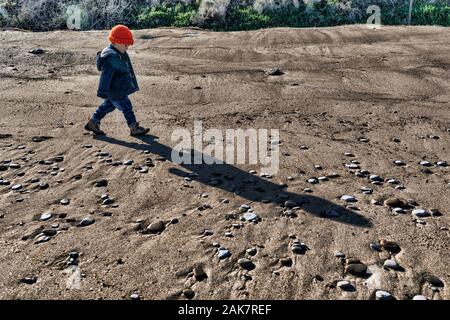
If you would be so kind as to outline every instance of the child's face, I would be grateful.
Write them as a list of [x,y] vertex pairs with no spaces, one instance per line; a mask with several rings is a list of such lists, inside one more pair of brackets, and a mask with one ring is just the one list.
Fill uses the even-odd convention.
[[115,48],[116,47],[121,53],[125,53],[128,50],[129,46],[130,45],[118,44],[113,44]]

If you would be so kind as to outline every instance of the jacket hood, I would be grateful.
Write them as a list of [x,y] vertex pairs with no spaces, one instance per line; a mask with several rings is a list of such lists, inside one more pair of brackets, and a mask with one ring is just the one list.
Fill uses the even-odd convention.
[[96,63],[97,61],[97,68],[99,72],[100,70],[101,72],[103,63],[105,62],[108,57],[115,55],[119,55],[119,54],[111,45],[107,47],[100,52],[97,53],[97,58]]

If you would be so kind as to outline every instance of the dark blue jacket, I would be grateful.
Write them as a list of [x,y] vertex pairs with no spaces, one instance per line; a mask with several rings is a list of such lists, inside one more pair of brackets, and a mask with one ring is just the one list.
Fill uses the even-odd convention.
[[123,99],[129,95],[139,90],[138,84],[136,78],[129,56],[126,52],[123,54],[111,45],[110,45],[101,52],[97,53],[97,69],[102,72],[100,78],[97,96],[106,99],[113,99],[111,100]]

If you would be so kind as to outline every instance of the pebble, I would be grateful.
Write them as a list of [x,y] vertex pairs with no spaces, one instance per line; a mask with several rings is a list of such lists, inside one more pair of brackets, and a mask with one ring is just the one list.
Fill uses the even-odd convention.
[[142,173],[148,173],[149,171],[149,167],[145,166],[144,166],[140,168],[139,172]]
[[135,300],[136,301],[141,299],[139,295],[140,294],[134,293],[130,295],[130,299],[133,300]]
[[433,208],[429,210],[430,214],[434,217],[442,216],[442,214],[439,209]]
[[412,211],[412,215],[420,218],[429,216],[428,212],[424,209],[415,209],[413,210]]
[[109,205],[114,203],[114,199],[110,198],[107,198],[103,200],[103,204],[105,205]]
[[289,257],[285,258],[281,258],[280,261],[281,265],[287,267],[291,267],[293,263],[292,259]]
[[381,290],[377,290],[375,294],[376,301],[377,300],[393,300],[394,298],[389,292]]
[[357,202],[357,198],[356,200],[355,196],[349,195],[343,195],[341,198],[341,200],[348,202]]
[[9,168],[14,169],[19,169],[21,166],[19,164],[15,163],[10,163],[8,166]]
[[250,248],[246,250],[247,254],[251,255],[252,256],[256,255],[257,251],[257,248],[253,247],[254,248]]
[[393,208],[393,209],[392,211],[397,214],[400,214],[398,213],[402,214],[406,213],[406,210],[402,209],[404,208],[396,207],[398,208]]
[[308,147],[304,145],[300,145],[299,148],[302,150],[308,150]]
[[36,239],[35,244],[38,244],[46,242],[50,240],[51,238],[51,237],[43,235],[41,236],[40,236]]
[[104,179],[99,179],[101,180],[97,180],[95,183],[95,187],[106,187],[108,184],[108,180]]
[[189,289],[185,289],[184,291],[183,289],[183,294],[186,298],[190,300],[194,298],[195,296],[195,292],[193,290]]
[[372,181],[380,182],[384,180],[379,176],[377,175],[370,175],[369,179]]
[[314,191],[310,188],[304,188],[303,192],[310,193],[312,193]]
[[44,229],[42,233],[46,236],[51,237],[56,235],[57,233],[58,232],[54,229]]
[[346,168],[351,169],[359,169],[360,167],[359,165],[352,163],[348,164],[345,164]]
[[354,157],[354,154],[347,152],[343,154],[346,156],[349,157]]
[[381,252],[381,246],[379,244],[375,243],[372,243],[369,245],[372,250],[374,251]]
[[151,224],[147,227],[147,230],[152,233],[156,233],[161,232],[165,229],[165,226],[163,222],[162,221],[158,221]]
[[123,165],[129,166],[133,164],[133,160],[129,159],[127,161],[126,159],[123,163]]
[[231,254],[229,250],[225,249],[219,249],[218,254],[218,258],[220,259],[224,259],[231,256]]
[[257,215],[251,212],[248,212],[244,214],[243,217],[246,221],[254,222],[258,220],[260,218]]
[[249,271],[254,269],[255,267],[254,263],[250,260],[245,258],[242,258],[238,260],[238,262],[239,266],[244,269]]
[[423,166],[430,167],[434,165],[428,161],[421,161],[419,164]]
[[194,268],[193,273],[196,280],[201,281],[207,278],[207,275],[202,266],[198,266]]
[[243,213],[246,212],[252,208],[248,205],[246,204],[244,204],[239,207],[239,211]]
[[311,178],[307,180],[308,183],[312,184],[316,184],[320,181],[319,180],[315,178]]
[[233,236],[234,235],[230,232],[225,232],[224,236],[225,234],[225,238],[226,237],[232,238]]
[[401,251],[400,246],[396,243],[395,242],[382,239],[380,242],[381,247],[386,250],[393,253],[397,253]]
[[412,300],[428,300],[425,296],[421,295],[415,295]]
[[350,263],[352,264],[348,264],[345,268],[345,272],[357,276],[365,276],[367,271],[367,266],[362,263]]
[[281,69],[277,68],[274,68],[270,70],[267,73],[268,75],[273,76],[279,76],[284,74],[284,73]]
[[395,160],[394,163],[395,165],[400,166],[405,166],[406,164],[404,161],[400,160]]
[[292,246],[292,252],[293,252],[297,254],[305,254],[307,248],[306,244],[298,242],[299,241],[294,241],[293,245]]
[[342,290],[346,291],[354,289],[353,285],[348,281],[344,280],[342,281],[338,281],[336,285],[336,286]]
[[398,263],[395,260],[391,259],[387,259],[389,260],[385,260],[384,264],[383,262],[383,267],[387,269],[393,269],[395,270],[399,268],[399,267]]
[[439,166],[443,167],[447,167],[448,165],[449,164],[445,161],[438,161],[436,164]]
[[373,189],[372,189],[368,187],[362,187],[361,190],[363,194],[371,194],[373,193]]
[[45,53],[45,51],[43,49],[39,48],[35,48],[27,52],[31,53],[29,54],[39,55]]
[[433,275],[429,274],[427,274],[426,276],[425,274],[424,280],[428,282],[430,284],[436,287],[444,287],[444,283],[437,277]]
[[346,255],[343,253],[339,251],[335,251],[334,256],[338,258],[345,258]]
[[16,191],[20,190],[21,188],[22,190],[22,185],[20,184],[15,184],[17,185],[13,185],[11,188],[11,190]]
[[392,197],[394,198],[389,198],[384,201],[384,203],[386,206],[393,207],[406,207],[408,204],[406,200],[398,198],[396,198]]
[[40,218],[41,221],[46,221],[52,218],[52,213],[48,212],[43,214],[42,214]]
[[31,285],[32,284],[36,283],[37,281],[37,277],[33,276],[28,276],[23,279],[22,280],[23,283]]
[[66,205],[70,204],[70,200],[66,198],[64,198],[60,200],[60,204],[62,205]]
[[79,227],[83,227],[91,225],[94,223],[95,223],[95,219],[90,217],[86,217],[82,219],[78,225]]

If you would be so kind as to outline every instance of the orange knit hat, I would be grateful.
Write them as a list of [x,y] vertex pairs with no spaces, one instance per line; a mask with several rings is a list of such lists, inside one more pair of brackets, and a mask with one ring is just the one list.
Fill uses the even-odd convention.
[[123,25],[117,25],[110,31],[109,36],[108,38],[111,43],[117,44],[132,45],[134,44],[134,40],[133,35],[130,29],[127,27]]

